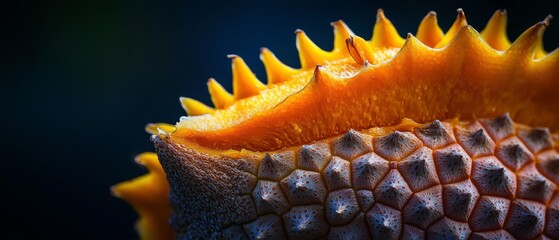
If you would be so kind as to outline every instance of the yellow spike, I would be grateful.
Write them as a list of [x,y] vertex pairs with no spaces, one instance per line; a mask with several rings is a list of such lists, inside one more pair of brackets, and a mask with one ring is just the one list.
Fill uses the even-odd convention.
[[162,130],[165,133],[173,133],[176,129],[177,128],[173,125],[165,123],[150,123],[145,126],[145,131],[150,134],[155,135],[157,135],[161,133]]
[[[535,50],[534,57],[534,59],[538,59],[543,57],[547,55],[547,53],[544,48],[543,39],[543,30],[540,36],[539,34],[539,40]],[[543,21],[546,27],[548,27],[550,23],[550,22],[553,18],[553,16],[552,15],[548,15]]]
[[456,35],[460,30],[463,27],[468,25],[465,15],[462,9],[460,7],[457,11],[457,17],[455,21],[451,27],[444,36],[442,40],[434,47],[437,48],[441,48],[447,45]]
[[306,35],[304,31],[298,29],[295,31],[296,37],[296,46],[298,50],[301,64],[301,69],[305,70],[307,69],[317,67],[315,66],[319,64],[324,64],[325,60],[329,58],[329,52],[323,50],[319,47]]
[[347,54],[346,40],[351,36],[356,35],[349,28],[342,20],[337,20],[339,21],[333,22],[332,21],[331,25],[334,29],[334,47],[333,52],[340,52],[344,54]]
[[180,97],[180,99],[181,105],[186,112],[189,116],[195,116],[202,115],[214,112],[216,110],[212,108],[197,100],[191,98],[185,97]]
[[233,86],[233,95],[236,100],[241,99],[252,96],[257,95],[266,87],[263,83],[259,81],[241,57],[231,54],[231,55],[226,56],[232,60]]
[[264,65],[266,71],[268,84],[276,84],[284,82],[288,80],[292,76],[298,72],[297,70],[290,67],[282,63],[269,49],[265,48],[261,48],[260,54],[260,58]]
[[111,191],[113,195],[122,199],[129,203],[136,211],[140,217],[136,225],[138,231],[141,239],[173,239],[175,234],[168,222],[171,215],[171,207],[168,200],[169,188],[165,173],[158,159],[156,153],[147,152],[136,156],[135,160],[137,164],[144,166],[150,171],[146,174],[129,181],[122,182],[112,187]]
[[382,9],[378,9],[377,12],[376,22],[374,26],[372,39],[371,40],[371,46],[374,48],[398,48],[402,47],[405,41],[398,33],[396,29],[389,19],[386,18]]
[[373,51],[367,42],[367,41],[362,38],[358,36],[352,36],[346,40],[348,50],[351,56],[356,62],[360,64],[364,64],[365,62],[366,61],[370,63],[375,64],[374,55]]
[[512,43],[509,49],[505,53],[506,55],[511,57],[512,59],[516,59],[521,61],[525,61],[528,59],[532,59],[536,53],[536,48],[541,40],[544,31],[546,27],[546,22],[542,21],[536,24],[525,31]]
[[481,33],[482,38],[492,47],[497,50],[501,50],[501,51],[505,50],[509,48],[511,44],[510,40],[508,38],[506,29],[507,25],[507,14],[506,10],[497,10],[488,22],[486,26]]
[[444,36],[444,33],[438,24],[436,12],[430,11],[423,19],[420,24],[418,28],[417,34],[417,38],[426,45],[430,47],[435,47],[437,43],[441,41]]
[[211,97],[212,102],[217,109],[222,109],[230,105],[234,102],[234,98],[233,95],[223,88],[223,86],[218,83],[215,79],[211,78],[210,78],[207,83],[209,93]]

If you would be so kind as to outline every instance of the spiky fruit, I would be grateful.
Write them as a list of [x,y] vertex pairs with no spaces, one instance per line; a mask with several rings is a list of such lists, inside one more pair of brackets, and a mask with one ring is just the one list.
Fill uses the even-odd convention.
[[[422,22],[416,37],[401,38],[383,12],[379,9],[372,39],[368,42],[354,35],[342,21],[334,22],[335,42],[332,52],[321,51],[300,29],[296,34],[302,69],[293,69],[280,63],[269,50],[263,49],[261,55],[268,77],[268,85],[261,84],[239,56],[231,55],[233,72],[233,95],[211,78],[207,83],[216,110],[190,98],[181,98],[181,103],[189,115],[174,126],[159,124],[147,125],[163,168],[170,186],[171,223],[179,238],[261,239],[288,238],[428,239],[557,238],[559,234],[558,196],[559,172],[558,136],[547,129],[528,125],[546,126],[555,131],[559,129],[559,94],[554,93],[559,86],[559,53],[545,54],[540,40],[550,18],[530,28],[510,45],[504,30],[506,14],[498,10],[480,35],[468,25],[463,12],[459,9],[457,20],[445,35],[436,24],[436,15],[431,11]],[[142,192],[141,184],[132,182],[129,187]],[[141,213],[143,218],[155,221],[151,215]],[[124,198],[134,203],[142,198]],[[143,225],[142,229],[148,230],[155,226]]]

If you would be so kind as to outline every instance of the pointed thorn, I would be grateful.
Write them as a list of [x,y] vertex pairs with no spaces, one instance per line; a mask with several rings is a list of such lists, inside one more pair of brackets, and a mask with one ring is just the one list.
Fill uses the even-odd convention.
[[282,63],[268,48],[262,47],[260,50],[260,59],[263,63],[265,68],[268,84],[276,84],[284,82],[290,79],[290,77],[296,73],[296,70]]
[[346,46],[346,39],[354,35],[355,35],[351,30],[342,20],[339,20],[335,22],[330,23],[333,28],[334,36],[334,48],[331,52],[340,52],[344,55],[348,54]]
[[332,22],[330,22],[330,24],[333,28],[334,27],[339,24],[342,23],[343,25],[343,22],[340,18],[339,20]]
[[457,11],[458,16],[456,17],[461,18],[465,18],[465,14],[463,10],[461,9],[463,8],[458,8]]
[[224,89],[222,85],[218,83],[215,79],[211,78],[209,78],[207,82],[208,91],[210,95],[212,102],[217,109],[222,109],[230,105],[234,102],[234,98],[232,94],[231,94],[226,90]]
[[195,116],[202,115],[214,112],[216,110],[201,102],[191,98],[184,97],[180,97],[179,99],[183,108],[189,116]]
[[502,167],[499,167],[491,169],[487,170],[493,175],[491,176],[499,177],[503,177],[505,173],[505,169]]
[[550,14],[548,15],[547,15],[543,21],[546,27],[548,27],[551,22],[551,21],[553,18],[554,17]]
[[302,31],[298,29],[295,31],[296,35],[296,46],[299,53],[299,57],[302,69],[307,69],[311,68],[317,64],[323,64],[327,59],[329,53],[323,50],[318,46]]
[[315,79],[320,78],[321,78],[320,76],[322,75],[324,70],[325,70],[323,66],[317,64],[313,73],[313,74],[315,78]]
[[417,39],[421,41],[424,44],[430,47],[434,47],[444,37],[444,33],[440,27],[437,22],[437,15],[435,11],[430,11],[422,20],[417,30],[417,36],[416,34]]
[[379,8],[377,11],[377,21],[379,21],[381,19],[385,19],[386,17],[384,14],[384,12],[382,8]]
[[387,19],[381,8],[377,13],[377,21],[373,28],[373,34],[370,43],[371,47],[386,48],[399,48],[403,46],[405,40],[399,35],[397,30],[388,18]]
[[233,83],[233,94],[235,99],[241,99],[259,94],[261,90],[267,87],[263,83],[259,81],[251,70],[241,57],[233,54],[227,55],[231,60],[232,67]]
[[168,134],[174,132],[176,129],[177,128],[173,125],[165,123],[150,123],[145,126],[145,131],[150,134],[155,135],[159,135]]

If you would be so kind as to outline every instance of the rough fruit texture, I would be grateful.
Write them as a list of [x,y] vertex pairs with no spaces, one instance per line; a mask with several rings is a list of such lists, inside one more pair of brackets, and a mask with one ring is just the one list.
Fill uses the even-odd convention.
[[[436,121],[429,124],[408,123],[388,128],[377,128],[361,131],[352,130],[343,135],[298,147],[263,153],[245,151],[220,155],[210,155],[174,143],[169,137],[161,136],[153,138],[170,183],[172,204],[175,208],[172,224],[181,238],[266,239],[312,239],[326,237],[330,239],[343,239],[350,237],[357,239],[481,239],[508,238],[512,239],[555,238],[559,237],[559,194],[557,190],[559,171],[559,156],[553,136],[544,130],[513,123],[508,114],[494,119],[483,119],[474,122]],[[510,154],[500,149],[514,148]],[[510,124],[496,124],[505,120]]]
[[[404,40],[379,8],[372,38],[368,41],[354,34],[341,20],[334,22],[334,48],[330,51],[321,50],[302,30],[295,31],[301,66],[298,70],[285,65],[268,49],[262,47],[260,56],[266,70],[267,83],[260,82],[240,56],[227,55],[232,60],[232,94],[212,78],[207,83],[214,108],[191,98],[179,98],[187,114],[175,125],[156,123],[145,126],[156,146],[162,167],[151,167],[149,176],[116,186],[113,192],[130,203],[140,213],[139,230],[143,239],[158,239],[173,235],[167,220],[172,208],[171,222],[179,238],[270,239],[296,238],[363,239],[454,239],[559,238],[559,199],[556,186],[559,181],[559,155],[556,151],[559,137],[551,132],[559,131],[559,49],[548,54],[544,49],[542,36],[552,16],[532,26],[511,43],[506,34],[506,12],[498,9],[480,33],[467,23],[464,12],[460,9],[452,26],[444,33],[438,25],[435,12],[431,12],[421,21],[416,36],[409,34]],[[521,124],[551,128],[529,127],[512,122],[511,117]]]

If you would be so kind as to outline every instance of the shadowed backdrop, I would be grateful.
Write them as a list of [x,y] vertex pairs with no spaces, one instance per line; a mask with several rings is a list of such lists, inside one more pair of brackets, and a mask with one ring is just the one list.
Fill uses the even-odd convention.
[[[211,104],[206,88],[206,80],[212,76],[231,91],[230,60],[226,58],[227,53],[241,55],[259,78],[265,82],[265,71],[258,57],[260,47],[268,47],[286,64],[299,68],[294,29],[303,29],[315,43],[328,51],[333,45],[331,22],[341,19],[358,35],[370,39],[377,9],[382,8],[403,37],[408,31],[414,34],[421,19],[432,9],[438,13],[439,23],[445,32],[456,18],[456,8],[463,8],[469,23],[480,31],[496,9],[506,9],[509,15],[508,30],[510,39],[514,40],[522,32],[549,14],[559,14],[551,1],[526,2],[514,1],[318,1],[219,1],[207,0],[202,2],[136,1],[10,1],[3,3],[2,11],[1,78],[0,98],[3,135],[0,165],[1,202],[0,215],[9,224],[3,228],[3,236],[15,238],[103,239],[136,239],[133,224],[137,217],[132,209],[121,200],[110,196],[110,185],[144,174],[145,170],[133,162],[134,155],[154,149],[143,129],[147,122],[164,122],[173,123],[185,114],[178,101],[179,96],[188,96]],[[559,23],[552,22],[545,35],[545,47],[549,52],[559,45]]]

